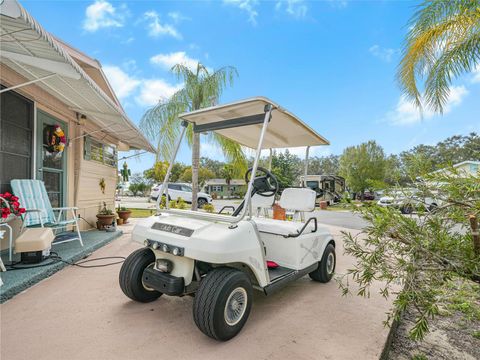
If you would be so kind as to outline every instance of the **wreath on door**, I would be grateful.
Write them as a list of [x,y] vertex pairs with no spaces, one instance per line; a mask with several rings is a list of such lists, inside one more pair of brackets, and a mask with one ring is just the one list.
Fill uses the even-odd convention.
[[58,125],[48,125],[44,127],[44,144],[48,152],[56,157],[61,157],[66,145],[67,141],[65,134],[61,127]]

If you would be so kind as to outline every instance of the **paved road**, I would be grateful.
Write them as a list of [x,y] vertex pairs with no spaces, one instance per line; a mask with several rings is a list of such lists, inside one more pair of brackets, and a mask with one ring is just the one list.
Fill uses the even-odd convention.
[[[12,360],[33,358],[37,360],[62,359],[81,360],[88,359],[121,360],[157,358],[170,359],[248,360],[253,359],[346,360],[373,360],[379,358],[388,333],[382,322],[391,304],[379,295],[380,283],[374,283],[370,299],[353,296],[343,297],[335,281],[326,284],[314,283],[307,275],[271,296],[265,296],[256,291],[250,316],[240,334],[229,342],[221,343],[208,338],[197,329],[192,318],[192,298],[163,296],[155,302],[142,304],[131,301],[121,291],[118,284],[119,265],[96,268],[68,267],[1,305],[1,339],[0,358]],[[91,258],[110,256],[126,256],[140,246],[131,241],[128,232],[132,229],[132,225],[121,226],[128,233],[92,254]],[[353,265],[353,259],[342,252],[343,241],[338,228],[330,227],[337,242],[337,274],[343,273]]]
[[[360,216],[348,211],[316,211],[315,213],[320,223],[335,226],[359,230],[365,227],[366,223]],[[122,197],[120,200],[121,205],[130,208],[140,208],[142,209],[155,208],[155,202],[148,202],[148,198],[136,197]],[[214,200],[213,204],[217,212],[225,205],[233,205],[235,208],[240,204],[241,200]]]
[[315,211],[316,215],[319,222],[324,224],[347,228],[360,230],[365,227],[367,223],[360,216],[349,211]]

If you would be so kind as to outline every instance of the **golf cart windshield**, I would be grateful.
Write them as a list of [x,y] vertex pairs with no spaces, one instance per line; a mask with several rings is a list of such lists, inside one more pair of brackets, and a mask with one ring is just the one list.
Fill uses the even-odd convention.
[[[184,127],[165,178],[164,184],[167,183],[170,172],[188,123],[192,123],[194,132],[201,133],[213,131],[246,147],[256,150],[252,174],[256,174],[259,160],[262,149],[286,148],[303,146],[307,148],[307,161],[308,159],[308,150],[310,146],[329,145],[328,141],[294,115],[274,102],[264,97],[256,97],[227,104],[207,108],[179,115],[179,118],[184,121]],[[245,206],[242,213],[234,217],[183,210],[167,209],[167,212],[220,221],[237,222],[244,217],[250,206]],[[255,176],[251,176],[245,197],[244,202],[249,205],[253,183]],[[162,186],[157,202],[157,212],[165,211],[159,209],[159,203],[166,186]]]

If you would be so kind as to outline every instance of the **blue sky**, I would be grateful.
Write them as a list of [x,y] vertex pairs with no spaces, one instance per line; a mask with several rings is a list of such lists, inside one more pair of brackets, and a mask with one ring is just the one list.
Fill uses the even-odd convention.
[[[426,112],[423,121],[410,104],[404,101],[395,79],[395,73],[408,21],[418,2],[400,1],[349,1],[335,0],[310,2],[299,0],[262,2],[253,0],[204,1],[97,1],[23,1],[23,5],[50,32],[101,62],[108,77],[130,118],[137,124],[144,112],[160,98],[168,97],[180,86],[169,72],[169,68],[177,62],[193,64],[199,61],[212,68],[233,64],[240,74],[233,87],[226,90],[221,103],[258,95],[267,96],[296,114],[331,142],[331,146],[314,149],[313,155],[340,154],[345,147],[374,139],[389,153],[397,153],[422,143],[433,144],[451,135],[480,131],[480,70],[456,80],[444,117]],[[153,156],[147,155],[127,160],[134,173],[153,166]],[[207,144],[202,149],[202,155],[221,158],[219,150]],[[189,149],[184,146],[178,160],[188,163],[190,159]],[[303,149],[294,152],[303,155]]]

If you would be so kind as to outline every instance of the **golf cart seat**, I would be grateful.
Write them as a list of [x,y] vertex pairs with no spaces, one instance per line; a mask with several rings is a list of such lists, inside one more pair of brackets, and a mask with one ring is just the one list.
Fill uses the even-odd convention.
[[[261,232],[285,236],[286,237],[296,237],[303,233],[306,233],[316,231],[317,227],[317,221],[315,217],[311,217],[307,222],[287,221],[271,219],[259,218],[254,219],[258,229]],[[286,188],[282,193],[279,204],[282,208],[295,211],[296,212],[312,212],[315,208],[316,192],[309,188]]]
[[251,199],[252,208],[255,215],[255,216],[259,217],[263,209],[263,214],[265,218],[268,218],[269,211],[272,207],[275,199],[275,193],[270,196],[262,196],[258,194],[254,194]]

